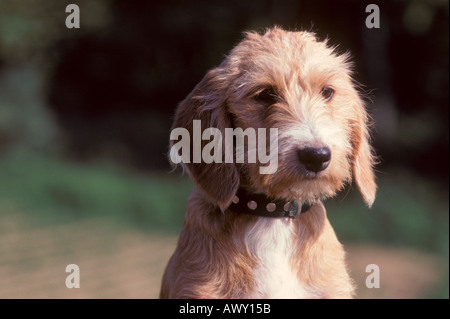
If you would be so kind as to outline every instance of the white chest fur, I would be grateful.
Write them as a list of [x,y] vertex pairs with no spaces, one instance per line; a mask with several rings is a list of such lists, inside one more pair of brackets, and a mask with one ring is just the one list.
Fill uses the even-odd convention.
[[255,289],[250,298],[314,298],[316,294],[312,290],[301,283],[298,279],[292,268],[291,261],[292,254],[294,250],[294,237],[292,220],[288,219],[284,219],[260,218],[253,227],[248,230],[245,239],[248,251],[258,260],[258,264],[253,273],[256,285]]

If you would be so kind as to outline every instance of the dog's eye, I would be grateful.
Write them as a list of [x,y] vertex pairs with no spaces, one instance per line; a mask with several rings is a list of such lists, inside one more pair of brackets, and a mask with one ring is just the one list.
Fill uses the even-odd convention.
[[326,100],[330,100],[333,96],[335,91],[334,90],[334,89],[328,87],[324,87],[321,92],[322,97]]
[[277,103],[279,99],[274,89],[272,88],[267,88],[255,95],[254,99],[258,102],[263,104],[270,105]]

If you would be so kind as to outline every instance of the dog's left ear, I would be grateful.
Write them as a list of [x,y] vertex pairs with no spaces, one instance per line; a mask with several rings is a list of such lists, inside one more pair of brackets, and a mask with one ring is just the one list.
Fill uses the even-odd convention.
[[356,96],[355,100],[357,101],[354,105],[354,113],[356,117],[353,121],[352,126],[352,144],[353,148],[352,165],[353,176],[357,186],[365,201],[368,206],[371,207],[375,199],[376,191],[377,187],[375,182],[375,178],[373,170],[374,160],[374,156],[369,142],[370,138],[368,127],[368,118],[363,101],[355,91]]

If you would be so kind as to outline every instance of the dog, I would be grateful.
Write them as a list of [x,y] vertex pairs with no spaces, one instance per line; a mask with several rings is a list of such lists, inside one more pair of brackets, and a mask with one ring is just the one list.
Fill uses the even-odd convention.
[[344,250],[327,218],[322,201],[334,195],[353,180],[369,208],[374,201],[377,189],[373,169],[375,158],[370,142],[369,119],[363,99],[352,76],[352,67],[348,53],[341,54],[310,32],[302,31],[286,31],[276,26],[261,33],[247,32],[244,38],[230,53],[219,66],[209,71],[197,86],[178,106],[172,128],[182,127],[192,133],[193,120],[201,120],[202,129],[209,127],[217,128],[223,133],[226,128],[278,128],[278,170],[272,174],[259,174],[260,163],[197,163],[187,162],[183,164],[196,186],[188,201],[186,216],[176,249],[169,262],[163,275],[160,298],[354,298],[354,286],[346,267]]

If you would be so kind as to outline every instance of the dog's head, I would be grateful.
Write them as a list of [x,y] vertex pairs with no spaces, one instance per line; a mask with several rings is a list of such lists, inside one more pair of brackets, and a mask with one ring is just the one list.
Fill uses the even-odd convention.
[[234,48],[220,66],[210,71],[178,107],[173,128],[185,128],[191,137],[192,151],[201,151],[208,141],[193,141],[193,120],[201,120],[201,132],[210,127],[217,128],[223,140],[226,128],[267,128],[278,128],[277,142],[267,138],[267,144],[278,142],[277,169],[273,174],[260,174],[261,162],[237,164],[225,162],[225,143],[221,143],[223,163],[193,163],[192,156],[190,162],[184,164],[194,181],[212,201],[223,209],[228,207],[240,184],[255,192],[262,192],[272,197],[313,202],[333,195],[353,177],[366,203],[370,206],[374,201],[376,189],[373,171],[373,156],[369,142],[368,119],[363,102],[353,83],[347,54],[339,55],[324,42],[319,42],[313,34],[306,32],[288,32],[275,27],[262,35],[255,33],[247,33],[245,39]]

